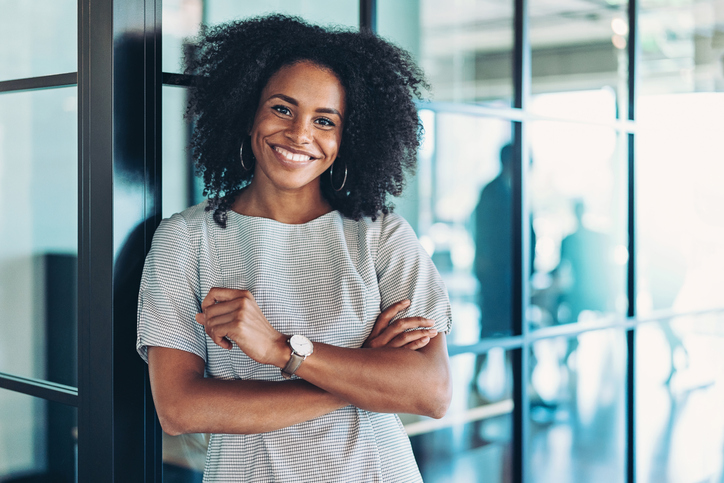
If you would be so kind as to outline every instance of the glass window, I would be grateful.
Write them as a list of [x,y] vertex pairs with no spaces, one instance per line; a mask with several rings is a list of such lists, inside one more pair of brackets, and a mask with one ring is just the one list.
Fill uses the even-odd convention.
[[69,88],[0,94],[0,314],[0,371],[27,377],[39,378],[70,385],[76,385],[76,323],[77,209],[77,88]]
[[76,0],[35,0],[31,1],[3,1],[1,6],[0,25],[0,81],[5,80],[63,73],[77,71],[77,9]]
[[189,142],[190,125],[184,118],[187,100],[186,96],[187,92],[186,88],[171,86],[163,86],[162,91],[162,131],[162,174],[162,216],[166,218],[202,201],[201,193],[203,188],[203,183],[201,179],[195,176],[195,170],[187,147]]
[[638,129],[636,137],[637,183],[637,221],[638,245],[637,311],[641,316],[658,309],[673,309],[677,311],[691,311],[723,306],[722,291],[724,287],[724,200],[721,134],[724,130],[724,93],[694,93],[641,96],[638,105]]
[[512,97],[513,39],[513,1],[502,2],[489,0],[473,2],[463,1],[424,0],[417,2],[403,2],[391,0],[379,0],[377,4],[378,14],[378,33],[410,51],[416,58],[425,72],[432,86],[432,96],[435,101],[470,102],[510,106]]
[[474,344],[479,338],[511,334],[512,283],[510,267],[512,263],[512,228],[510,222],[513,204],[510,183],[511,170],[503,153],[503,147],[509,144],[512,124],[508,121],[449,111],[438,112],[425,108],[419,112],[425,131],[424,143],[418,153],[417,176],[409,182],[398,210],[411,224],[445,281],[452,304],[456,328],[450,335],[449,342],[459,344]]
[[541,339],[533,344],[530,356],[531,372],[529,390],[531,395],[529,444],[530,458],[526,463],[528,479],[533,482],[578,482],[603,483],[625,481],[625,392],[627,350],[625,333],[621,330],[606,330],[584,333],[570,339],[562,338]]
[[76,465],[77,457],[77,412],[76,408],[10,391],[0,389],[0,482],[41,482],[74,483],[77,477]]
[[639,76],[639,91],[641,95],[652,95],[668,93],[707,92],[724,92],[724,6],[719,0],[702,0],[687,2],[672,0],[641,0],[639,10],[640,49]]
[[724,414],[721,410],[724,405],[724,339],[720,336],[724,317],[720,314],[678,317],[670,321],[641,324],[636,330],[635,396],[636,400],[636,481],[721,481],[724,474]]
[[323,25],[332,24],[355,28],[359,27],[359,6],[357,0],[338,0],[331,2],[320,0],[303,0],[291,2],[283,0],[269,0],[262,2],[250,0],[163,0],[163,56],[162,67],[165,72],[183,72],[183,57],[184,39],[197,34],[201,23],[211,25],[238,19],[273,13],[280,13],[299,16],[311,23]]
[[[575,104],[566,105],[564,112],[544,113],[557,116],[571,115],[577,118],[615,119],[618,111],[621,118],[626,118],[628,68],[627,44],[628,34],[628,21],[626,13],[626,2],[614,0],[599,3],[580,0],[557,2],[542,0],[532,0],[530,4],[530,33],[532,82],[531,87],[533,94],[560,92],[587,91],[603,90],[612,100],[611,109],[596,109],[598,99],[589,95],[582,96]],[[530,110],[541,115],[537,108],[543,106],[534,102]]]
[[452,357],[450,362],[453,381],[453,397],[447,417],[437,420],[410,415],[400,415],[409,436],[423,479],[427,483],[482,481],[493,483],[512,482],[512,377],[510,356],[502,348],[495,348],[484,354],[462,354]]
[[[627,308],[626,289],[626,266],[628,259],[626,226],[627,192],[627,137],[610,128],[581,124],[539,121],[530,124],[531,154],[529,185],[533,232],[532,275],[530,280],[531,306],[528,315],[531,328],[590,320],[614,314],[625,315]],[[571,98],[566,94],[547,94],[536,97],[533,102],[564,105],[576,102],[582,93],[575,93]],[[592,91],[591,96],[598,97],[598,91]]]

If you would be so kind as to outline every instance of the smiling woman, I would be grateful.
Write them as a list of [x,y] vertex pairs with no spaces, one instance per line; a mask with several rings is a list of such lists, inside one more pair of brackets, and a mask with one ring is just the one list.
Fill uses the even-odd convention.
[[[320,179],[321,194],[331,207],[349,218],[375,217],[389,212],[388,197],[401,195],[407,172],[414,170],[416,155],[422,132],[414,101],[427,86],[424,77],[408,53],[367,32],[327,29],[308,25],[298,19],[277,15],[210,27],[203,32],[192,55],[187,61],[186,73],[196,76],[187,113],[196,126],[191,142],[192,153],[205,184],[205,191],[217,222],[224,226],[227,212],[241,189],[248,185],[256,174],[256,169],[247,169],[254,161],[248,138],[262,103],[262,92],[274,75],[299,63],[314,64],[320,71],[335,76],[343,90],[343,116],[337,116],[343,125],[336,124],[344,141],[338,145],[339,166],[329,166],[335,177],[333,186],[328,174]],[[288,109],[293,116],[295,105],[277,96],[277,111]],[[334,113],[322,111],[323,117],[335,124]],[[321,105],[314,108],[329,109],[335,106]],[[311,90],[316,93],[318,86],[312,84]],[[244,153],[239,161],[239,149]],[[347,172],[344,187],[340,187]],[[328,124],[320,119],[318,125]]]
[[[233,206],[234,211],[251,216],[263,216],[287,223],[302,223],[330,211],[330,204],[321,196],[320,177],[336,160],[342,137],[345,96],[344,90],[337,76],[330,70],[310,62],[301,61],[280,69],[269,81],[262,94],[250,134],[251,144],[256,161],[254,182],[239,194]],[[312,206],[319,211],[310,212]]]
[[288,17],[276,16],[212,27],[200,40],[198,56],[190,61],[190,72],[198,74],[188,114],[195,120],[193,155],[203,176],[209,200],[161,222],[146,261],[139,299],[137,350],[148,363],[154,401],[163,429],[170,434],[212,432],[204,475],[205,481],[348,482],[409,482],[422,481],[397,411],[442,418],[450,402],[451,388],[445,335],[451,327],[450,307],[443,281],[409,225],[392,212],[386,197],[401,193],[405,171],[413,168],[420,132],[413,99],[425,81],[406,53],[369,33],[325,30]]

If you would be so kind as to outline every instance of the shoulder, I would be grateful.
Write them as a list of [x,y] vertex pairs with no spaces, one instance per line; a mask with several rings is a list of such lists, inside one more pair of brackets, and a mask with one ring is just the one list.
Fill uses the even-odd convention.
[[157,228],[154,234],[150,255],[155,254],[158,250],[176,252],[180,250],[188,250],[194,247],[198,248],[203,239],[207,238],[208,226],[208,219],[213,223],[212,213],[205,211],[206,201],[178,213],[174,214],[168,218],[163,219]]
[[396,213],[388,213],[390,214],[383,215],[375,221],[379,223],[380,237],[381,243],[386,243],[391,241],[406,242],[413,242],[417,243],[417,237],[411,225],[400,215]]
[[160,235],[167,236],[177,235],[182,236],[191,236],[203,230],[208,220],[213,215],[205,210],[207,202],[205,201],[162,220],[156,232],[156,238]]
[[359,220],[343,217],[345,228],[348,232],[351,230],[360,234],[370,243],[375,246],[381,243],[385,243],[391,239],[399,238],[400,237],[417,239],[413,229],[407,221],[401,216],[395,213],[389,213],[387,214],[382,214],[373,220],[371,217],[364,217]]

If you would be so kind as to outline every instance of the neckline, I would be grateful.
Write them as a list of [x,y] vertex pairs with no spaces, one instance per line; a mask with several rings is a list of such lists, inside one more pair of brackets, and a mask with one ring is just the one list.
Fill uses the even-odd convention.
[[238,217],[241,219],[245,219],[256,222],[266,223],[286,227],[301,227],[320,222],[324,219],[339,213],[338,210],[333,209],[328,212],[306,222],[297,224],[281,222],[271,218],[247,215],[242,214],[230,209],[226,213],[233,213],[233,216]]

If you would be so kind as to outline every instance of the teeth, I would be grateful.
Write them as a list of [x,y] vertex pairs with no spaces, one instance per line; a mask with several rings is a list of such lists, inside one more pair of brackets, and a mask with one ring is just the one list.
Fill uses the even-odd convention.
[[275,147],[274,149],[285,157],[287,160],[299,162],[300,161],[308,161],[312,159],[312,157],[304,155],[292,153],[280,147]]

